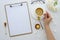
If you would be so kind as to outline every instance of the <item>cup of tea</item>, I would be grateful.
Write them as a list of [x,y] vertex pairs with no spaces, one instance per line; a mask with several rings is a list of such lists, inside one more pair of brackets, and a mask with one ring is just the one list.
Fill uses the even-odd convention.
[[42,8],[37,8],[35,11],[35,12],[37,16],[37,20],[40,20],[42,15],[43,15],[44,12]]

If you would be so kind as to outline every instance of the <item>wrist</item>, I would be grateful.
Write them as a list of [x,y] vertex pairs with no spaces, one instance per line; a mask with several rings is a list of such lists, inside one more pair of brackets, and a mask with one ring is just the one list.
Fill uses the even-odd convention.
[[43,25],[46,27],[49,27],[49,25],[47,24]]
[[44,26],[49,26],[49,23],[44,23]]
[[45,25],[45,29],[48,30],[50,29],[49,25]]

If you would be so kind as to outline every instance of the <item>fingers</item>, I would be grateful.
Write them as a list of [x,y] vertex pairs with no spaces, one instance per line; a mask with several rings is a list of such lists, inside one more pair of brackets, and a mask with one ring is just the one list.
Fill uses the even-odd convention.
[[51,18],[51,16],[47,11],[45,15],[44,13],[44,18]]
[[47,14],[44,14],[44,19],[48,18],[47,17]]
[[47,24],[48,26],[49,24],[50,23],[52,19],[51,15],[47,12],[44,14],[44,16],[43,20],[45,25]]
[[47,12],[46,13],[48,20],[52,20],[52,19],[51,15]]
[[47,18],[51,18],[51,15],[47,12],[46,11],[47,17]]

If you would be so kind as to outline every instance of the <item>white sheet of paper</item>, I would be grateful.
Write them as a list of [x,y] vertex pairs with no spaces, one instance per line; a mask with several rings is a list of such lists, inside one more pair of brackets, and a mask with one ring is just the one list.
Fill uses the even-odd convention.
[[14,36],[15,35],[28,33],[32,32],[31,29],[30,19],[29,16],[27,3],[21,3],[24,5],[20,6],[20,4],[13,4],[11,8],[9,4],[8,6],[7,4],[6,9],[8,21],[9,26],[10,36]]

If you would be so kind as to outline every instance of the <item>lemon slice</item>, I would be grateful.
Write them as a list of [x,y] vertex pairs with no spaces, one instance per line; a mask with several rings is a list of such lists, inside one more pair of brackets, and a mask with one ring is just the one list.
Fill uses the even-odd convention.
[[36,24],[35,27],[35,29],[40,29],[40,24]]

